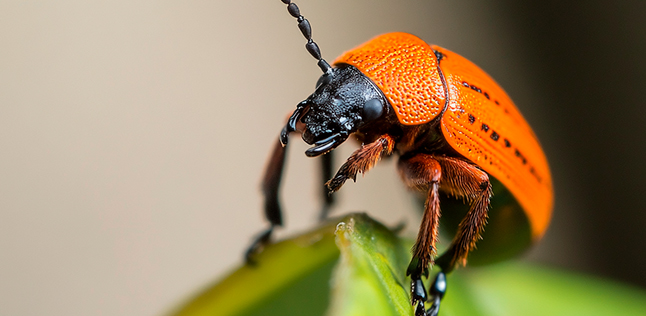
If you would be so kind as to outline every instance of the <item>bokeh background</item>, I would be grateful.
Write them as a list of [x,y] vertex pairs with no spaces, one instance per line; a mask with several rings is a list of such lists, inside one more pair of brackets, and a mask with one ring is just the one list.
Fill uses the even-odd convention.
[[[264,228],[259,182],[265,161],[288,112],[312,91],[320,72],[304,48],[305,42],[281,1],[1,1],[0,10],[0,315],[160,315],[241,262],[242,254],[254,234]],[[315,39],[328,60],[378,34],[391,31],[407,31],[466,56],[491,74],[508,91],[537,133],[552,165],[556,194],[553,224],[543,241],[524,259],[646,287],[646,94],[646,1],[452,1],[298,0],[302,13],[312,22]],[[418,217],[414,201],[400,184],[391,159],[340,192],[335,214],[362,209],[389,224],[404,221],[414,228]],[[313,226],[318,208],[316,162],[303,156],[306,145],[294,140],[282,194],[288,227],[277,234],[283,237]],[[353,152],[353,143],[341,146],[339,160]]]

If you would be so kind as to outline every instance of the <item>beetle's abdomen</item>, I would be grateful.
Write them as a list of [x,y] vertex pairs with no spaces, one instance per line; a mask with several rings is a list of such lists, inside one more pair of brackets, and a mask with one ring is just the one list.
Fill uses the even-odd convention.
[[416,36],[405,33],[388,33],[377,37],[352,50],[346,52],[335,60],[335,64],[346,63],[356,67],[379,87],[393,107],[400,122],[405,125],[417,125],[429,122],[439,115],[444,108],[446,91],[438,70],[438,62],[431,47]]

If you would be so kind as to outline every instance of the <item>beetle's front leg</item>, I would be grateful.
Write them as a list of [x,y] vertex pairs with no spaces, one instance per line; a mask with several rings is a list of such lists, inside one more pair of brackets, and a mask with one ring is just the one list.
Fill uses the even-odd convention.
[[[330,179],[333,175],[333,163],[334,151],[331,151],[319,157],[319,159],[321,164],[320,175],[324,183]],[[321,188],[322,207],[319,213],[319,220],[324,221],[327,217],[331,208],[335,201],[334,195],[330,194],[326,185],[323,185]]]
[[254,240],[246,252],[245,257],[247,263],[254,263],[253,256],[260,251],[263,247],[269,243],[271,235],[275,226],[281,226],[283,225],[278,193],[280,183],[282,176],[285,159],[286,147],[287,144],[283,145],[280,141],[277,141],[274,147],[267,166],[265,172],[262,184],[262,190],[265,198],[264,205],[265,215],[270,224],[269,228],[259,234]]
[[[411,157],[401,158],[398,164],[398,168],[401,176],[404,181],[410,188],[429,191],[426,201],[424,213],[416,241],[413,247],[413,256],[406,273],[411,276],[411,302],[415,309],[415,316],[426,316],[425,304],[427,296],[422,280],[422,276],[428,276],[428,272],[433,262],[433,257],[436,253],[436,244],[438,240],[440,214],[439,193],[439,188],[441,176],[441,168],[439,163],[433,156],[425,154],[418,154]],[[430,294],[434,294],[434,289],[432,286]],[[434,300],[437,296],[433,295]]]
[[286,150],[290,133],[297,131],[297,124],[307,105],[307,100],[299,103],[295,111],[288,116],[286,123],[280,134],[279,140],[275,145],[266,168],[262,184],[262,189],[265,200],[264,210],[266,218],[270,223],[270,227],[258,235],[245,254],[246,263],[254,263],[253,256],[257,253],[261,251],[263,247],[269,243],[271,235],[275,226],[282,226],[282,219],[281,210],[279,202],[279,189],[284,167]]
[[364,174],[376,164],[383,156],[387,156],[391,154],[394,148],[395,142],[391,136],[385,134],[380,137],[374,142],[364,145],[353,153],[341,167],[337,172],[335,176],[326,183],[326,187],[330,193],[336,192],[349,179],[356,180],[356,176],[359,172]]

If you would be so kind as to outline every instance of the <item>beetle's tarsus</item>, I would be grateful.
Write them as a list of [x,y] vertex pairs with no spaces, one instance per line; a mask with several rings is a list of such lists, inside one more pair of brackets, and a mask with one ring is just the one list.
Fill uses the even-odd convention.
[[437,297],[433,299],[433,303],[426,313],[425,316],[437,316],[439,312],[440,302],[441,298]]
[[390,136],[385,134],[372,143],[364,145],[353,153],[341,167],[333,178],[326,183],[326,186],[331,194],[332,193],[340,189],[347,180],[351,179],[356,182],[356,178],[359,173],[365,174],[369,170],[384,156],[390,155],[394,147],[394,140]]
[[343,174],[339,174],[343,171],[339,170],[339,172],[331,179],[325,184],[328,190],[328,194],[331,194],[339,190],[347,180],[349,178]]
[[[415,316],[437,316],[439,312],[440,303],[445,294],[447,286],[446,278],[446,274],[442,271],[437,274],[427,294],[424,284],[421,277],[427,270],[422,271],[414,264],[412,269],[410,265],[407,273],[411,273],[411,302],[412,306],[415,306]],[[425,302],[428,301],[432,302],[431,306],[427,312],[425,309]],[[414,258],[412,262],[418,262]]]
[[424,302],[427,300],[427,293],[424,285],[420,277],[413,277],[411,280],[411,294],[412,302],[410,302],[414,305],[417,301]]
[[264,231],[257,235],[257,236],[253,242],[249,247],[245,253],[245,260],[246,264],[253,266],[257,265],[257,261],[255,259],[256,255],[262,252],[263,248],[270,243],[271,235],[275,226],[271,226],[266,230]]
[[411,292],[411,303],[415,308],[415,316],[425,316],[426,314],[425,307],[425,303],[427,299],[427,293],[423,282],[421,279],[421,273],[416,273],[411,276],[411,287],[410,285]]
[[444,296],[447,288],[446,275],[444,271],[438,273],[433,283],[429,289],[430,301],[432,301],[432,304],[428,311],[427,310],[426,316],[437,316],[439,312],[440,306],[441,301]]

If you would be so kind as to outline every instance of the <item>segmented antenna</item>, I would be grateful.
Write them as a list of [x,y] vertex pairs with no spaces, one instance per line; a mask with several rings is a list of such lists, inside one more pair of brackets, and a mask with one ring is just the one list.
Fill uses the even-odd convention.
[[280,0],[287,5],[288,11],[293,17],[297,19],[298,26],[303,35],[308,41],[305,46],[307,50],[314,58],[318,60],[318,66],[323,72],[332,75],[332,67],[321,57],[321,53],[319,48],[317,44],[312,40],[311,35],[311,26],[308,20],[303,17],[300,13],[298,6],[290,0]]

